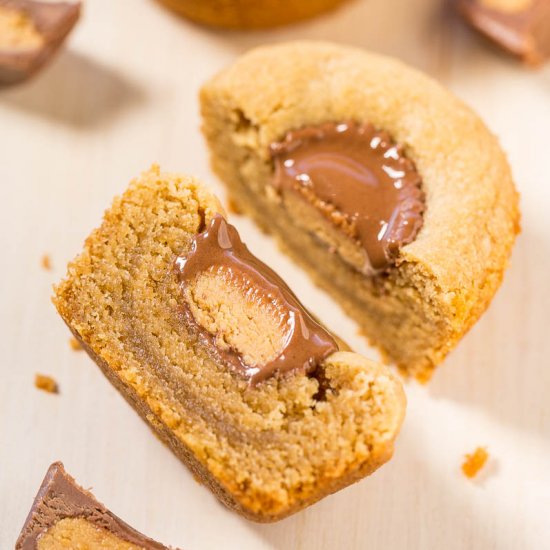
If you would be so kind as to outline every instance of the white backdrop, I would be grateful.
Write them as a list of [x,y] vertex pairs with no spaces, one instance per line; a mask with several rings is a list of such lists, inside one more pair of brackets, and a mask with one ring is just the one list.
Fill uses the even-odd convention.
[[[174,17],[151,0],[90,0],[65,52],[31,84],[0,92],[0,549],[12,547],[48,465],[60,458],[70,473],[124,520],[152,537],[187,550],[228,548],[245,549],[550,549],[550,199],[550,68],[532,73],[485,45],[444,7],[445,0],[357,0],[332,15],[281,30],[247,34],[209,31]],[[69,335],[50,302],[51,284],[63,275],[66,262],[76,254],[114,195],[122,191],[131,178],[156,160],[166,169],[190,172],[224,192],[210,171],[199,127],[197,92],[203,81],[252,45],[294,38],[322,38],[358,45],[402,58],[444,82],[482,115],[508,152],[522,197],[523,229],[502,287],[489,310],[426,387],[408,383],[409,411],[393,460],[372,477],[276,525],[254,525],[225,510],[158,441],[84,354],[69,349]],[[307,306],[360,352],[376,356],[356,334],[356,327],[245,219],[232,218],[252,250],[280,272]],[[472,483],[459,472],[463,454],[486,444],[492,457],[487,469]],[[61,395],[50,395],[33,388],[34,372],[52,374],[60,383]],[[40,256],[51,253],[53,271],[40,269]]]

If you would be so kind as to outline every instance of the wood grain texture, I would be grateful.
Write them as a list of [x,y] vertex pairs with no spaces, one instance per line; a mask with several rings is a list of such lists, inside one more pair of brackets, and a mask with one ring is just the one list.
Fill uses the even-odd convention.
[[[152,538],[187,549],[239,548],[244,549],[537,549],[550,548],[550,398],[550,189],[548,171],[548,133],[550,126],[550,67],[531,73],[491,48],[461,24],[440,0],[395,1],[359,0],[326,17],[281,30],[247,34],[209,31],[178,19],[151,1],[116,2],[96,0],[89,2],[67,48],[51,66],[27,86],[0,91],[0,247],[2,260],[0,295],[0,548],[12,547],[46,469],[53,460],[62,459],[68,471],[126,521]],[[489,310],[426,387],[408,383],[409,411],[394,459],[372,477],[329,498],[302,513],[274,525],[253,525],[224,509],[153,435],[83,353],[71,350],[70,335],[50,303],[51,288],[115,194],[123,190],[130,178],[156,160],[166,169],[190,172],[224,193],[210,172],[199,126],[197,91],[204,80],[245,50],[261,43],[300,38],[322,38],[361,46],[399,57],[437,77],[477,110],[500,139],[508,153],[522,197],[523,229],[503,285]],[[355,326],[245,219],[232,218],[252,250],[279,272],[313,312],[363,353],[376,356],[356,334]],[[479,445],[487,446],[491,456],[488,466],[472,483],[459,470],[464,455]],[[51,375],[59,382],[59,396],[38,391],[33,384],[35,372]],[[52,271],[46,271],[39,265],[45,252],[51,255]]]

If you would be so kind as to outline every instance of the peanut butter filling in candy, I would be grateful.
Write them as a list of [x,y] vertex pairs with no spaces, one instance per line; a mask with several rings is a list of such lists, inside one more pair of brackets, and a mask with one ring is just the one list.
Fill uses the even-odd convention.
[[176,259],[176,267],[184,296],[183,311],[187,323],[195,329],[199,338],[223,364],[244,377],[253,385],[274,374],[298,371],[304,373],[312,372],[321,361],[339,348],[330,334],[313,319],[283,280],[272,270],[252,254],[241,240],[236,228],[227,222],[221,215],[216,214],[206,229],[195,236],[189,253]]
[[457,5],[459,10],[468,22],[476,29],[502,48],[521,59],[525,63],[532,65],[539,65],[550,57],[550,0],[459,0]]
[[36,0],[0,0],[0,85],[8,85],[22,82],[30,77],[49,61],[61,45],[78,20],[80,12],[80,2],[51,2]]
[[15,550],[57,550],[61,548],[74,549],[151,550],[168,550],[165,546],[139,533],[107,509],[89,492],[80,487],[65,470],[61,462],[56,462],[50,466],[35,499],[15,546]]
[[271,145],[270,150],[275,168],[273,185],[277,191],[289,190],[299,194],[342,232],[357,243],[356,250],[344,255],[348,261],[363,273],[372,275],[382,272],[396,263],[401,247],[412,242],[422,226],[425,206],[420,177],[413,163],[405,157],[402,147],[393,143],[386,132],[377,131],[371,124],[360,124],[350,121],[341,123],[329,123],[288,132],[283,141]]
[[41,47],[44,43],[44,39],[37,29],[31,18],[25,12],[5,6],[0,3],[0,50],[7,50],[18,51],[32,49]]

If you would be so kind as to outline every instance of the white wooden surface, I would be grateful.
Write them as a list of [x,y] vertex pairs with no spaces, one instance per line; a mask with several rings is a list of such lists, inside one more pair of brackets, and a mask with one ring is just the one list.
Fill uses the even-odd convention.
[[[52,66],[30,84],[0,93],[0,549],[11,548],[49,463],[60,458],[71,473],[125,520],[156,539],[188,550],[205,549],[550,549],[550,68],[531,73],[490,48],[460,24],[440,0],[358,0],[330,16],[282,30],[251,34],[212,32],[179,20],[150,0],[90,0],[69,45]],[[51,284],[63,275],[66,262],[79,251],[81,243],[116,193],[121,192],[130,178],[156,160],[165,168],[199,175],[223,193],[209,169],[199,126],[197,90],[205,79],[248,48],[262,43],[304,37],[328,39],[354,44],[399,57],[439,78],[483,115],[508,152],[522,196],[523,230],[503,285],[488,312],[454,352],[429,386],[407,385],[410,408],[394,459],[374,476],[277,525],[254,525],[225,510],[149,431],[86,356],[69,349],[69,335],[50,302]],[[252,249],[277,269],[317,315],[365,354],[375,355],[356,334],[354,325],[246,220],[233,218]],[[485,444],[491,453],[490,464],[476,482],[467,481],[459,471],[463,454]],[[61,394],[55,397],[33,388],[34,372],[50,373],[60,382]],[[51,253],[54,269],[49,273],[39,267],[42,254]]]

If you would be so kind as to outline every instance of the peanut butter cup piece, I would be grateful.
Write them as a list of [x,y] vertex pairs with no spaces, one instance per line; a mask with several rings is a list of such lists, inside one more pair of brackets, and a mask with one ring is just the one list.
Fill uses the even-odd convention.
[[467,21],[478,31],[498,46],[530,65],[539,65],[550,59],[550,0],[457,0],[457,8]]
[[425,381],[486,309],[500,284],[519,226],[518,200],[508,164],[496,139],[473,112],[433,80],[399,62],[361,50],[323,42],[300,41],[263,47],[250,51],[205,84],[201,92],[203,131],[210,149],[212,167],[226,185],[231,201],[277,239],[282,249],[311,275],[312,280],[330,293],[389,362],[397,364],[403,372]]
[[351,352],[310,315],[278,275],[252,255],[225,216],[217,199],[193,178],[163,173],[155,166],[133,182],[107,212],[102,224],[86,241],[84,251],[69,266],[67,277],[56,289],[54,301],[60,314],[98,366],[145,420],[204,483],[229,507],[255,521],[276,521],[373,472],[390,458],[404,413],[405,401],[401,383],[384,367]]
[[89,492],[80,487],[65,470],[61,462],[55,462],[49,468],[38,492],[15,546],[15,550],[57,550],[61,548],[97,550],[111,549],[116,550],[168,550],[168,548],[141,534],[112,513]]
[[51,2],[35,0],[0,0],[0,86],[5,85],[16,84],[29,78],[42,68],[49,61],[59,48],[78,20],[80,12],[80,2]]

